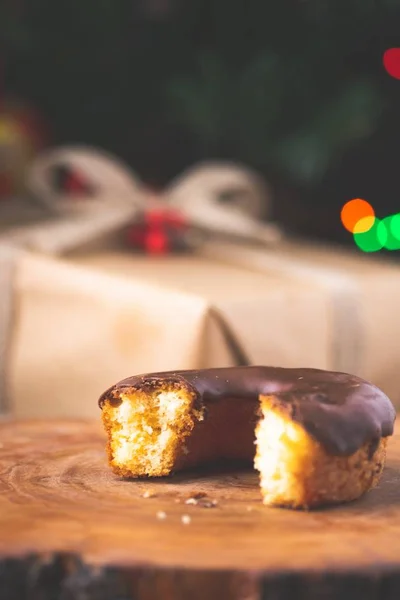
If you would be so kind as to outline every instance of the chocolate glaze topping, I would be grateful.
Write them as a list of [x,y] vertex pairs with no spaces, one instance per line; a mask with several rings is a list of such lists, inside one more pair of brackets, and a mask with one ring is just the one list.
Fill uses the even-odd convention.
[[367,442],[378,444],[380,438],[392,435],[396,414],[393,406],[389,399],[380,389],[364,380],[352,375],[315,369],[296,369],[255,366],[184,371],[175,371],[134,376],[123,380],[107,390],[98,400],[101,408],[106,400],[114,401],[118,399],[120,393],[142,389],[156,387],[161,383],[181,383],[192,390],[201,404],[217,402],[220,398],[257,400],[260,395],[274,395],[278,401],[290,407],[291,418],[302,424],[306,431],[324,446],[329,453],[336,455],[351,455]]

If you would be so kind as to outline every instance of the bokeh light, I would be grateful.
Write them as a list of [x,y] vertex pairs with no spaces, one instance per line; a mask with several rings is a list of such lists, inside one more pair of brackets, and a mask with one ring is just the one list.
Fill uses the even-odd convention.
[[400,213],[396,214],[391,217],[390,228],[391,233],[396,239],[400,241]]
[[353,233],[364,233],[370,230],[374,224],[375,220],[375,216],[366,216],[357,221],[353,228]]
[[400,48],[390,48],[384,52],[383,57],[383,64],[385,69],[389,75],[396,79],[400,79]]
[[362,234],[367,232],[372,229],[375,223],[375,212],[372,206],[365,200],[358,198],[348,201],[342,208],[340,217],[343,225],[347,230],[354,234]]
[[364,252],[376,252],[385,247],[388,238],[387,225],[375,217],[373,226],[368,231],[361,233],[353,233],[354,240],[358,248]]
[[[378,236],[382,241],[385,235],[384,246],[387,250],[400,250],[400,219],[396,218],[400,215],[393,215],[387,217],[381,221],[378,227]],[[397,220],[398,224],[395,224]]]

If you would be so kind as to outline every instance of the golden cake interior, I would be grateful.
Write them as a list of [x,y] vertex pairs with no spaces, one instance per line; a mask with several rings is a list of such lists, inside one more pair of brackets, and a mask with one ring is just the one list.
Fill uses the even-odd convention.
[[123,476],[159,476],[168,475],[175,464],[177,455],[182,451],[182,444],[193,429],[195,422],[203,418],[201,411],[194,409],[194,394],[184,388],[172,383],[166,383],[151,391],[132,390],[128,389],[113,400],[105,400],[102,410],[103,423],[108,434],[108,452],[110,464],[115,472]]
[[256,448],[255,467],[260,473],[260,483],[264,504],[297,508],[310,508],[326,504],[339,503],[354,500],[378,484],[384,465],[387,438],[382,438],[378,445],[367,443],[350,456],[335,456],[328,454],[322,445],[306,432],[303,427],[292,419],[289,411],[272,396],[266,396],[260,398],[262,416],[256,428]]

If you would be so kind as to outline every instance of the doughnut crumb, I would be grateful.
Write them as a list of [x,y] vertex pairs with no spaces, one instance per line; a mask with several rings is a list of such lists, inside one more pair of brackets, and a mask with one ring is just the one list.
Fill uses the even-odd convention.
[[149,490],[145,490],[142,495],[142,498],[152,498],[156,497],[156,495],[153,491]]
[[194,407],[195,401],[195,394],[184,387],[173,382],[163,381],[149,389],[130,389],[119,391],[116,397],[106,399],[102,408],[102,419],[108,437],[107,450],[110,466],[117,475],[125,477],[158,477],[170,475],[174,466],[183,452],[184,441],[194,428],[195,422],[203,419],[202,411]]
[[264,505],[301,509],[309,509],[325,505],[348,502],[358,498],[378,484],[384,467],[387,438],[381,438],[379,442],[365,444],[351,456],[333,456],[298,423],[292,417],[288,408],[274,396],[260,396],[262,417],[256,427],[256,445],[255,468],[260,472],[260,484]]

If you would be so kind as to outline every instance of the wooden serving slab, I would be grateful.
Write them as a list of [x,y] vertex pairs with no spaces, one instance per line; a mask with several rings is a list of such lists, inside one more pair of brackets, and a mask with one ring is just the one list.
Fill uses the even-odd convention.
[[182,474],[173,478],[155,481],[123,481],[114,476],[106,464],[104,435],[99,424],[73,421],[43,421],[21,422],[2,421],[0,425],[0,600],[334,600],[398,600],[400,596],[400,432],[395,435],[389,445],[387,466],[380,486],[360,500],[348,505],[309,513],[263,507],[261,502],[256,472],[246,471],[203,472]]

